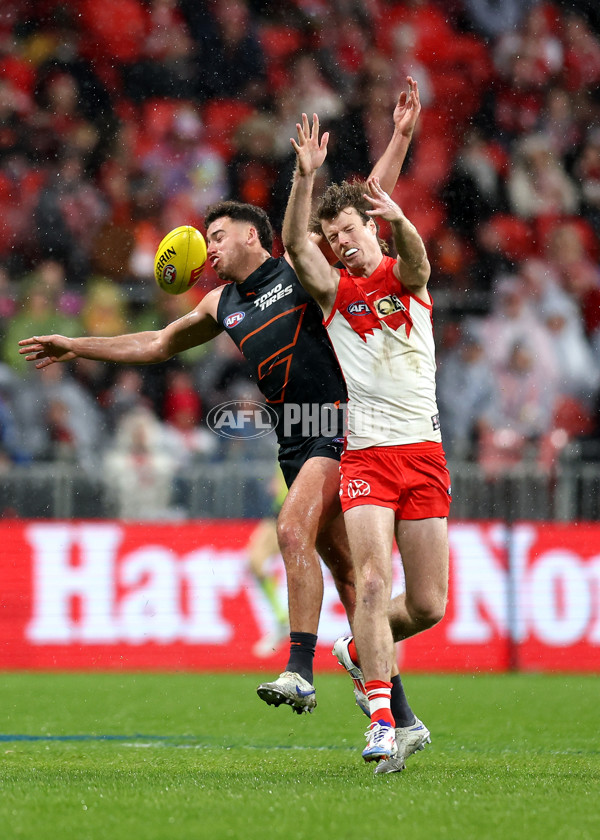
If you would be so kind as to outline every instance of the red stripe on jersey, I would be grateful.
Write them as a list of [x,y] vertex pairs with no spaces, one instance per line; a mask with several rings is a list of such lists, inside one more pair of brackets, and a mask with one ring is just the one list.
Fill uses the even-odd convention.
[[396,331],[404,325],[408,339],[413,323],[409,310],[411,295],[394,273],[395,260],[389,257],[384,257],[377,268],[368,278],[351,276],[346,269],[340,270],[340,281],[333,309],[324,326],[328,326],[336,310],[342,315],[363,341],[376,329],[382,329],[382,322],[386,323],[389,328]]

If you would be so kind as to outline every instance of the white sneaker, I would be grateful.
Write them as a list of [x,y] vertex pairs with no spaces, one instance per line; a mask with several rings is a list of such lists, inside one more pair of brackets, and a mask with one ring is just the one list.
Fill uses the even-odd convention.
[[366,762],[387,760],[393,758],[397,752],[397,747],[395,739],[395,729],[388,723],[373,722],[365,734],[367,741],[367,745],[361,754]]
[[363,673],[359,666],[355,664],[351,658],[348,650],[349,644],[353,638],[352,634],[337,639],[333,646],[332,653],[336,657],[338,661],[349,673],[354,683],[354,692],[356,703],[366,716],[370,718],[370,711],[369,704],[364,683]]
[[267,658],[275,653],[281,646],[285,642],[289,639],[289,627],[284,624],[279,624],[275,629],[258,640],[253,647],[252,652],[255,657],[260,658]]
[[375,770],[375,774],[381,774],[402,771],[405,767],[405,760],[416,752],[424,749],[426,744],[431,743],[430,731],[426,727],[417,717],[415,721],[410,727],[399,727],[395,729],[395,736],[397,747],[397,754],[389,760],[381,762]]
[[284,671],[275,681],[261,684],[257,689],[257,695],[269,705],[278,706],[282,704],[290,705],[294,711],[300,714],[304,712],[311,713],[317,705],[314,686],[295,672]]

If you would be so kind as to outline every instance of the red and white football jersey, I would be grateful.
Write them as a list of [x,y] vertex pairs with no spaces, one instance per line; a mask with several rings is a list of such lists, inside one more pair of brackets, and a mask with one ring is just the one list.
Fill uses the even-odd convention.
[[347,449],[361,449],[374,446],[391,446],[441,440],[441,436],[435,388],[436,368],[431,306],[411,294],[394,275],[393,270],[396,260],[385,256],[370,278],[354,277],[343,268],[333,310],[325,323],[345,378],[349,395]]

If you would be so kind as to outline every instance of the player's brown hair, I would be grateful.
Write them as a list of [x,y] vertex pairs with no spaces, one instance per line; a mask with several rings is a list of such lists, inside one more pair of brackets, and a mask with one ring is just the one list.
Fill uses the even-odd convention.
[[[372,207],[364,196],[366,189],[366,183],[362,181],[344,182],[337,184],[332,184],[328,187],[318,203],[311,220],[310,228],[312,232],[324,235],[321,224],[322,220],[331,221],[335,218],[346,208],[351,207],[355,209],[365,225],[372,218],[365,212]],[[384,253],[388,253],[388,244],[378,236],[379,245]],[[379,228],[375,219],[373,220],[379,232]]]

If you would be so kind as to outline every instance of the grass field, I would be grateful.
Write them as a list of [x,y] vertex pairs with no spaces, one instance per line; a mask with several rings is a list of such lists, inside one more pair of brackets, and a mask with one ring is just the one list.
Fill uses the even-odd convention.
[[297,717],[288,707],[268,708],[254,694],[259,676],[179,674],[3,674],[0,683],[0,708],[2,716],[0,790],[0,837],[75,840],[144,840],[207,838],[351,840],[378,835],[414,840],[497,840],[552,838],[556,840],[597,840],[600,836],[600,692],[597,677],[551,676],[408,676],[405,681],[413,706],[432,731],[433,744],[409,760],[406,771],[377,778],[360,757],[366,720],[353,704],[350,680],[343,674],[319,675],[317,682],[318,710],[311,716]]

